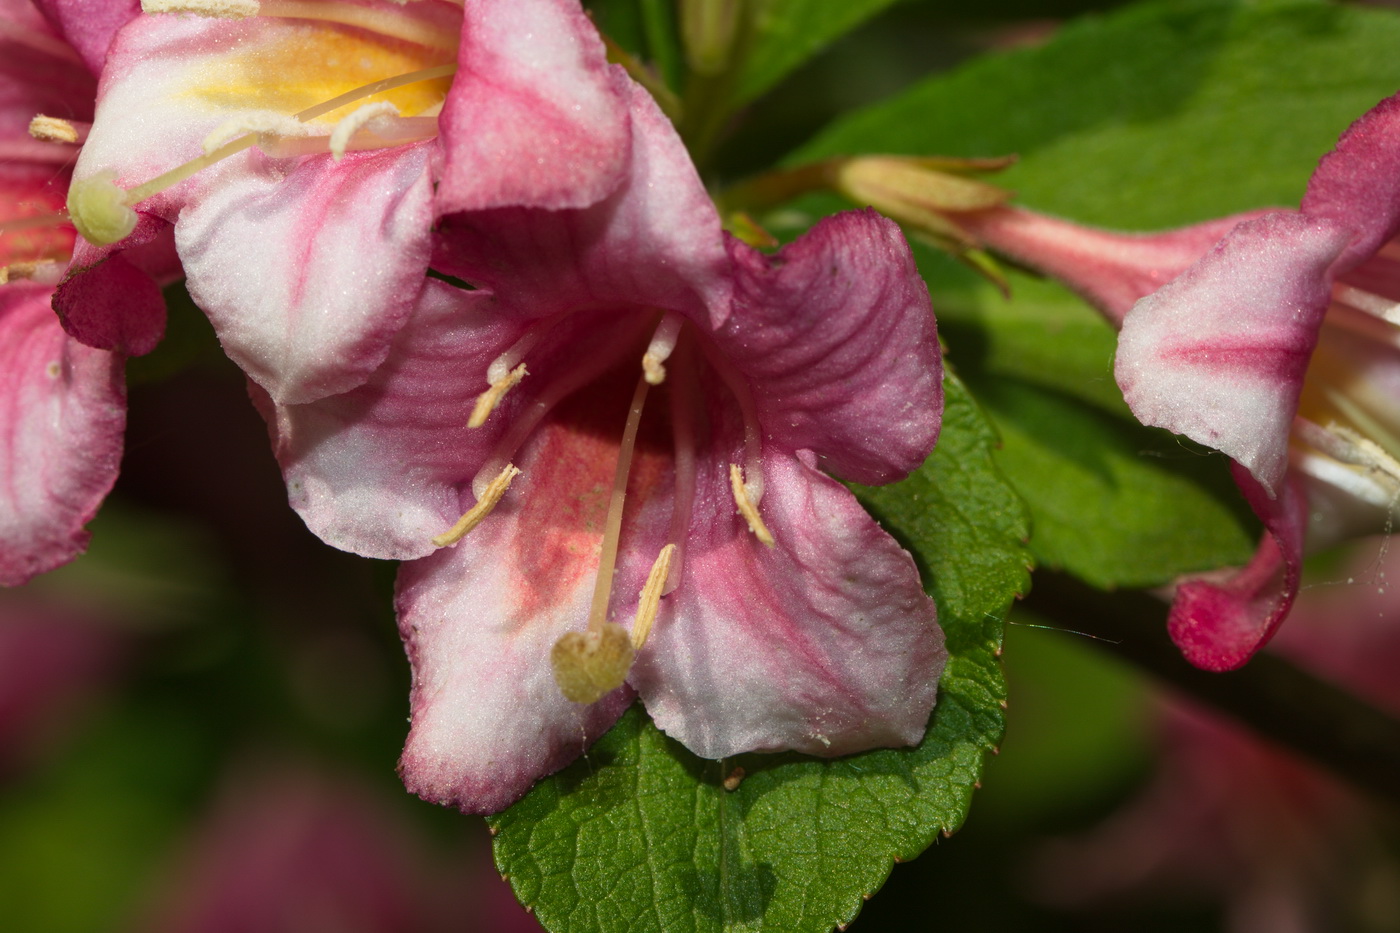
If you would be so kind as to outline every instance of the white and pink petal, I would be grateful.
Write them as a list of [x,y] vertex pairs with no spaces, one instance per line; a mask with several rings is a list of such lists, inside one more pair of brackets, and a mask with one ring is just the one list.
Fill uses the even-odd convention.
[[65,333],[49,307],[50,289],[36,284],[19,282],[0,287],[0,494],[0,585],[15,585],[73,559],[85,549],[89,536],[84,527],[91,520],[115,481],[120,464],[125,417],[125,396],[121,357],[79,344]]
[[816,470],[813,456],[806,454],[765,460],[766,489],[761,508],[778,544],[770,549],[757,541],[734,511],[723,469],[712,469],[700,478],[682,585],[665,598],[650,639],[640,652],[630,679],[658,727],[702,757],[719,758],[746,752],[792,750],[820,756],[835,756],[880,747],[918,744],[924,734],[946,655],[933,601],[923,592],[913,559],[869,517],[848,491]]

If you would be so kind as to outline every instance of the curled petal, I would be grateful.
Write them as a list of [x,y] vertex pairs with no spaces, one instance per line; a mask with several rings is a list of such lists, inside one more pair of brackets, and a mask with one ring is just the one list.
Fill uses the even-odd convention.
[[83,526],[91,520],[118,475],[125,421],[125,402],[121,357],[79,344],[65,333],[49,307],[49,289],[25,283],[11,283],[0,290],[0,440],[0,585],[15,585],[64,563],[83,552],[89,537]]
[[363,382],[385,358],[392,338],[408,315],[427,266],[431,187],[426,170],[428,148],[423,144],[376,152],[350,154],[339,163],[324,155],[304,160],[288,173],[273,162],[254,156],[209,170],[218,180],[182,212],[175,235],[193,299],[206,311],[229,355],[279,403],[305,402],[348,390]]
[[1221,451],[1250,470],[1269,494],[1276,494],[1287,466],[1287,444],[1305,373],[1330,296],[1330,268],[1351,236],[1333,224],[1290,213],[1277,213],[1242,224],[1185,274],[1133,307],[1124,321],[1116,358],[1115,376],[1133,413],[1142,423],[1164,427]]
[[605,198],[622,180],[629,145],[625,85],[617,68],[609,66],[597,31],[575,0],[491,0],[466,4],[457,75],[441,116],[445,157],[437,198],[439,214],[517,205],[555,209],[584,207]]
[[918,744],[923,735],[946,656],[933,602],[923,592],[913,560],[868,516],[848,491],[816,470],[812,455],[766,459],[767,490],[761,506],[778,542],[772,549],[756,542],[736,516],[722,477],[712,475],[697,498],[683,585],[664,600],[650,641],[642,649],[630,680],[660,728],[702,757],[717,758],[744,752],[790,750],[829,757],[878,747]]
[[1227,671],[1240,667],[1269,640],[1288,613],[1298,592],[1307,509],[1307,499],[1294,481],[1286,481],[1272,494],[1264,489],[1247,470],[1235,463],[1231,469],[1245,497],[1267,528],[1251,563],[1222,577],[1191,578],[1179,584],[1168,622],[1169,633],[1188,661],[1198,667],[1214,671]]
[[[166,323],[166,307],[161,291],[148,272],[129,261],[127,252],[136,263],[163,252],[162,245],[169,237],[169,225],[158,218],[142,215],[136,229],[121,248],[96,247],[80,239],[76,240],[73,258],[64,280],[54,293],[53,305],[69,334],[90,347],[118,352],[128,356],[139,356],[151,352],[163,337]],[[165,262],[159,271],[168,273],[174,262]]]
[[729,310],[730,262],[725,253],[719,216],[674,128],[645,91],[635,87],[628,89],[632,126],[628,171],[624,182],[609,198],[587,209],[554,211],[511,209],[460,215],[446,220],[433,257],[433,267],[491,289],[500,299],[503,311],[533,316],[545,307],[561,309],[605,302],[629,306],[651,306],[679,311],[700,322],[720,323]]
[[1334,150],[1324,157],[1310,180],[1301,208],[1304,214],[1329,220],[1354,233],[1355,237],[1338,264],[1338,274],[1368,258],[1400,231],[1400,94],[1383,101],[1363,116],[1344,133]]
[[880,485],[903,477],[922,463],[936,441],[942,414],[942,366],[935,322],[927,291],[898,226],[870,209],[828,217],[770,259],[734,239],[729,248],[738,271],[734,313],[715,336],[722,350],[754,384],[763,387],[757,399],[766,434],[786,450],[812,449],[828,469],[851,481]]
[[336,547],[371,557],[405,559],[427,556],[434,550],[431,539],[451,526],[463,510],[459,488],[485,460],[506,419],[497,417],[480,429],[468,429],[465,419],[473,398],[486,388],[485,373],[491,360],[519,337],[520,328],[496,314],[490,293],[461,291],[435,279],[426,281],[410,324],[403,329],[385,363],[361,388],[303,405],[276,406],[263,395],[259,406],[273,427],[275,452],[283,469],[291,503],[315,534]]

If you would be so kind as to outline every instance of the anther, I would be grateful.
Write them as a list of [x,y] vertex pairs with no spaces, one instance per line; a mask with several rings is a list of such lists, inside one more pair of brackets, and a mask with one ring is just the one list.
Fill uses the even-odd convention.
[[77,144],[84,141],[91,124],[78,122],[39,114],[31,119],[28,128],[30,136],[41,141],[69,144]]
[[507,392],[521,381],[527,373],[526,366],[522,363],[509,372],[503,377],[493,382],[490,387],[478,397],[468,421],[468,428],[477,428],[482,426]]
[[507,464],[495,478],[489,483],[472,508],[465,512],[453,527],[446,532],[431,539],[433,544],[438,547],[443,547],[457,543],[484,520],[496,506],[509,488],[513,480],[521,471],[512,464]]
[[661,385],[667,376],[664,364],[676,347],[684,320],[681,316],[672,311],[665,315],[654,334],[643,357],[642,364],[646,381],[653,386]]
[[566,699],[576,703],[592,704],[623,684],[635,657],[635,651],[626,630],[619,625],[610,622],[584,632],[570,631],[557,641],[551,652],[551,662],[556,683]]
[[775,539],[763,521],[746,488],[743,471],[739,465],[730,463],[730,472],[731,490],[740,514],[744,517],[751,531],[760,542],[768,546],[774,546]]
[[255,16],[260,13],[260,6],[257,0],[141,0],[142,13],[155,14],[189,13],[204,17],[238,19]]
[[661,551],[651,569],[639,597],[638,608],[631,631],[631,643],[634,650],[640,650],[645,643],[654,624],[663,590],[667,582],[673,557],[676,551],[676,544],[667,544]]
[[329,148],[333,158],[337,162],[342,160],[353,136],[360,130],[373,121],[383,121],[401,116],[399,110],[392,104],[386,101],[380,101],[361,106],[339,121],[330,135]]

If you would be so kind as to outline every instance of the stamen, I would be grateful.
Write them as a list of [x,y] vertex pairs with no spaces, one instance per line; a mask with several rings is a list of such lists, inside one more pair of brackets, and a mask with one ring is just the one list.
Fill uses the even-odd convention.
[[1400,325],[1400,303],[1385,298],[1353,286],[1339,283],[1333,287],[1333,298],[1337,301],[1395,325]]
[[142,0],[141,5],[143,14],[165,14],[188,13],[206,17],[217,18],[239,19],[257,16],[259,12],[259,3],[255,0]]
[[745,380],[732,366],[727,359],[717,353],[703,341],[700,345],[713,369],[717,372],[738,403],[744,423],[745,482],[744,489],[751,504],[755,507],[761,502],[764,490],[764,481],[762,465],[762,442],[756,407]]
[[[1323,388],[1324,396],[1337,410],[1343,417],[1359,428],[1360,432],[1341,426],[1333,426],[1333,430],[1345,431],[1381,451],[1381,446],[1370,438],[1378,439],[1390,453],[1400,454],[1400,438],[1360,405],[1355,402],[1347,395],[1328,385]],[[1400,468],[1394,474],[1400,479]],[[1395,460],[1387,457],[1389,463],[1394,464]]]
[[28,129],[30,136],[41,141],[71,144],[78,144],[84,142],[91,127],[90,123],[70,120],[39,114],[31,119]]
[[631,643],[634,650],[640,650],[644,645],[654,624],[664,586],[669,576],[671,563],[676,551],[676,544],[667,544],[661,551],[651,569],[639,597],[638,608],[631,631]]
[[643,357],[642,364],[647,382],[653,386],[661,385],[667,376],[664,364],[674,350],[685,319],[674,312],[668,312],[663,318],[651,340]]
[[513,480],[521,471],[512,464],[507,464],[505,468],[488,484],[471,509],[464,513],[454,526],[446,532],[431,539],[433,544],[439,548],[455,544],[482,522],[496,506],[507,491]]
[[[261,133],[251,131],[134,188],[125,191],[117,185],[111,173],[75,181],[70,187],[68,202],[69,213],[80,234],[93,245],[109,245],[130,234],[138,221],[133,206],[184,181],[206,168],[259,143],[263,137]],[[306,122],[360,99],[405,85],[450,76],[458,69],[455,63],[418,70],[368,84],[293,115],[296,121]]]
[[739,465],[730,463],[730,472],[731,490],[740,514],[744,517],[751,531],[760,542],[770,547],[775,546],[775,539],[763,521],[754,502],[750,499],[744,480],[743,472]]
[[61,281],[65,263],[52,260],[14,262],[0,267],[0,286],[13,281],[31,281],[46,285],[56,285]]
[[619,362],[634,344],[631,334],[623,333],[617,341],[610,343],[611,352],[602,352],[588,357],[551,383],[511,421],[509,430],[499,442],[493,454],[486,462],[473,480],[473,489],[479,497],[489,481],[503,465],[513,458],[516,452],[543,419],[561,400],[596,379]]
[[329,137],[329,148],[334,160],[338,162],[342,160],[352,137],[372,121],[387,122],[386,118],[396,118],[400,116],[400,111],[393,104],[386,101],[380,101],[361,106],[338,122]]
[[675,485],[671,523],[668,539],[677,549],[663,595],[672,592],[680,585],[684,567],[685,545],[689,532],[697,481],[696,438],[695,415],[703,410],[701,392],[697,377],[693,347],[688,343],[679,349],[672,367],[674,372],[670,388],[670,399]]
[[387,37],[431,48],[456,52],[458,39],[456,35],[445,34],[433,24],[402,14],[327,0],[316,2],[300,2],[294,0],[196,0],[142,0],[143,13],[188,13],[215,18],[238,19],[254,16],[322,21],[359,28]]
[[216,126],[204,139],[201,146],[206,155],[212,154],[231,141],[250,133],[261,138],[264,134],[271,137],[299,137],[308,135],[312,130],[309,126],[293,117],[273,114],[246,114],[233,117]]
[[524,335],[493,361],[488,367],[487,376],[488,383],[493,385],[507,378],[509,374],[523,359],[528,352],[561,320],[573,312],[565,311],[550,316],[531,326]]
[[490,387],[478,397],[467,424],[469,428],[478,428],[482,426],[507,392],[521,381],[528,372],[523,362],[500,380],[492,383]]

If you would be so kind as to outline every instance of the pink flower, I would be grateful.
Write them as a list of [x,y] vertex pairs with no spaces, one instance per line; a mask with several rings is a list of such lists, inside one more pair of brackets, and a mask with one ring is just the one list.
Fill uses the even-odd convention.
[[478,286],[471,291],[430,280],[381,368],[352,392],[301,405],[265,405],[294,505],[317,534],[334,545],[371,556],[403,559],[396,606],[413,668],[412,728],[400,767],[410,790],[473,812],[497,811],[585,750],[639,695],[659,727],[703,757],[788,749],[824,756],[919,742],[945,657],[933,607],[912,560],[824,470],[861,483],[889,483],[916,468],[932,448],[941,418],[941,362],[928,295],[898,228],[870,211],[837,215],[770,258],[722,235],[718,217],[678,137],[647,94],[630,92],[632,134],[625,182],[603,203],[577,211],[504,210],[461,215],[445,223],[433,267]]
[[[517,205],[558,209],[593,205],[619,185],[628,139],[623,73],[606,64],[602,44],[576,0],[312,0],[306,3],[247,0],[146,0],[146,12],[119,32],[107,59],[93,127],[77,167],[69,207],[85,239],[56,302],[71,333],[96,346],[139,353],[153,344],[150,321],[113,322],[110,311],[82,301],[82,282],[123,249],[144,242],[172,223],[191,294],[212,320],[228,354],[281,403],[305,402],[354,388],[383,362],[394,334],[411,312],[429,261],[431,227],[439,215]],[[81,0],[49,0],[62,13],[89,6]]]
[[1116,363],[1116,377],[1134,414],[1146,424],[1162,426],[1226,453],[1234,460],[1234,476],[1269,533],[1249,567],[1223,578],[1185,581],[1179,586],[1169,622],[1173,638],[1193,664],[1222,671],[1242,665],[1276,631],[1296,595],[1306,529],[1312,548],[1387,528],[1400,493],[1400,310],[1400,253],[1392,242],[1400,223],[1400,97],[1382,102],[1351,127],[1313,175],[1299,212],[1276,212],[1241,223],[1180,277],[1134,306],[1123,321]]
[[[76,147],[58,138],[70,132],[76,140],[90,115],[96,83],[79,56],[26,0],[0,1],[0,169],[0,585],[16,585],[72,559],[84,549],[89,536],[84,529],[116,479],[126,416],[121,356],[84,346],[66,335],[50,306],[53,288],[71,253],[74,235],[59,216]],[[154,282],[127,266],[140,281],[121,299],[129,305],[160,296]],[[52,118],[31,136],[31,120],[41,113]]]

